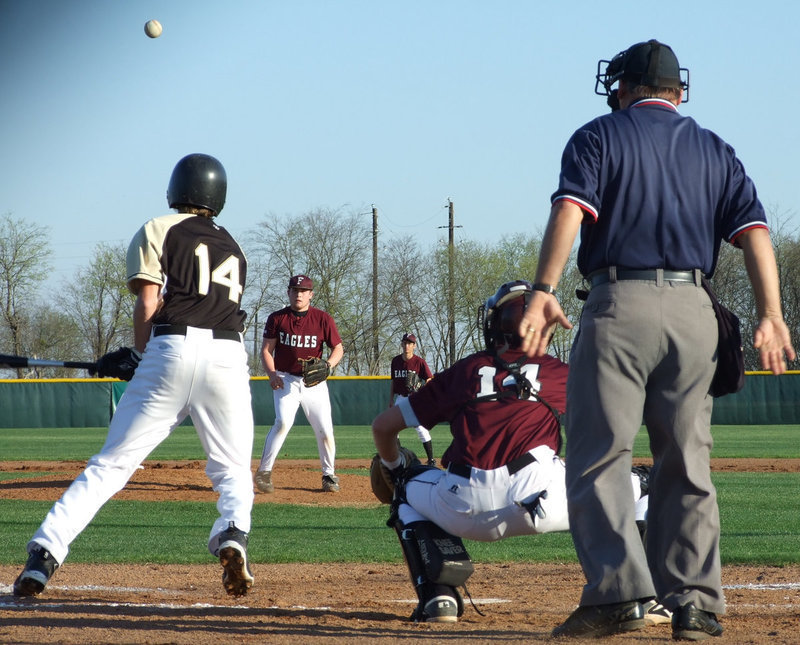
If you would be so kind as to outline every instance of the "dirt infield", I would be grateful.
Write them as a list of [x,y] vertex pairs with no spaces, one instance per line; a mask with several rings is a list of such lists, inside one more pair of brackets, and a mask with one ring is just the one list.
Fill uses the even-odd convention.
[[[416,625],[407,621],[415,603],[405,566],[389,564],[329,564],[323,565],[253,564],[256,585],[248,596],[235,600],[223,595],[219,565],[87,565],[65,563],[43,595],[34,599],[13,598],[10,586],[21,567],[0,565],[0,643],[170,643],[200,645],[223,643],[396,643],[416,641],[431,643],[486,643],[547,642],[550,630],[570,612],[578,599],[583,579],[579,567],[573,564],[478,564],[468,586],[480,614],[468,603],[463,618],[455,625]],[[723,620],[725,634],[714,642],[786,645],[800,642],[800,567],[733,567],[722,571],[729,611]],[[256,496],[256,504],[276,502],[321,505],[374,505],[363,461],[337,461],[343,490],[335,495],[320,492],[319,463],[307,461],[281,461],[275,472],[276,494]],[[147,462],[117,499],[214,501],[215,497],[203,472],[203,462]],[[0,499],[55,500],[84,466],[83,462],[0,462],[0,470],[24,472],[27,477],[0,482]],[[799,472],[800,460],[715,460],[714,470]],[[662,625],[605,640],[613,642],[655,643],[670,641],[670,626]]]

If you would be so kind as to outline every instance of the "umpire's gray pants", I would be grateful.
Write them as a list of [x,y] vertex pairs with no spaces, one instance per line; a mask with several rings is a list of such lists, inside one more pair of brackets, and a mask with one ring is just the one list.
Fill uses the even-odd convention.
[[[568,383],[568,414],[566,426],[566,479],[571,532],[587,580],[580,605],[604,604],[656,596],[670,609],[693,601],[700,609],[724,614],[719,551],[719,516],[715,490],[710,478],[712,398],[707,394],[715,368],[717,326],[710,300],[702,288],[689,283],[619,281],[594,287],[586,301],[571,356]],[[634,521],[634,506],[628,492],[633,442],[643,420],[647,426],[655,465],[651,474],[647,557],[644,552]]]

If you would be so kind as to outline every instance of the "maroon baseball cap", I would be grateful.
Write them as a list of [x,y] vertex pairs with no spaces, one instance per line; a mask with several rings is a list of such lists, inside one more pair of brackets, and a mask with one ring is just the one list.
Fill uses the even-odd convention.
[[413,334],[409,333],[405,333],[402,338],[402,341],[407,341],[416,344],[417,340],[416,338]]
[[295,276],[291,277],[289,281],[288,288],[304,289],[311,290],[313,289],[313,281],[308,276],[300,274]]

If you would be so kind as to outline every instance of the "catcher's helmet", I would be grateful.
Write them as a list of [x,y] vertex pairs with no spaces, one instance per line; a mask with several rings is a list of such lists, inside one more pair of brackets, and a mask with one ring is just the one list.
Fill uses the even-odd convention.
[[610,105],[616,93],[611,88],[617,81],[622,80],[638,85],[662,88],[679,88],[684,90],[683,102],[688,102],[689,76],[689,69],[680,67],[676,56],[670,47],[654,39],[644,42],[640,42],[619,53],[611,61],[602,59],[598,61],[596,78],[595,93],[611,97]]
[[179,161],[173,170],[167,191],[167,200],[170,208],[176,208],[182,205],[208,209],[216,215],[221,211],[224,205],[227,191],[227,179],[225,170],[221,163],[215,158],[205,154],[195,153],[186,156]]
[[501,353],[509,349],[520,347],[522,339],[517,332],[522,318],[533,291],[532,284],[524,280],[516,280],[503,284],[479,309],[479,325],[482,327],[487,350],[495,350]]

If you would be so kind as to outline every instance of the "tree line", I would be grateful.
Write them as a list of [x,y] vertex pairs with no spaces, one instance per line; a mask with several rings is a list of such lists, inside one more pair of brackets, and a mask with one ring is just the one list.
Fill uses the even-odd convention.
[[[262,332],[269,313],[286,306],[288,277],[302,273],[315,280],[313,305],[329,312],[335,318],[346,352],[336,373],[352,375],[387,375],[391,358],[400,352],[401,335],[409,331],[418,337],[418,351],[436,372],[484,345],[477,309],[504,281],[534,277],[541,244],[541,232],[510,234],[493,243],[464,239],[423,244],[412,236],[382,239],[373,247],[374,228],[359,213],[321,207],[300,216],[267,216],[238,240],[249,259],[243,306],[248,315],[245,337],[254,376],[264,374],[259,359]],[[120,346],[132,344],[132,310],[134,299],[125,285],[125,245],[98,244],[76,277],[51,294],[41,292],[51,267],[52,252],[47,228],[7,214],[0,218],[0,353],[48,359],[91,361]],[[746,370],[759,370],[758,354],[750,342],[758,318],[741,251],[724,243],[712,283],[721,301],[739,316],[742,326]],[[800,338],[800,239],[786,216],[773,215],[770,219],[782,290],[784,315],[796,344]],[[583,305],[574,292],[585,285],[575,266],[574,251],[558,289],[558,298],[575,328],[555,331],[550,352],[567,362]],[[73,370],[42,367],[0,371],[0,376],[11,378],[86,376]],[[378,265],[377,294],[373,294],[373,253]]]

